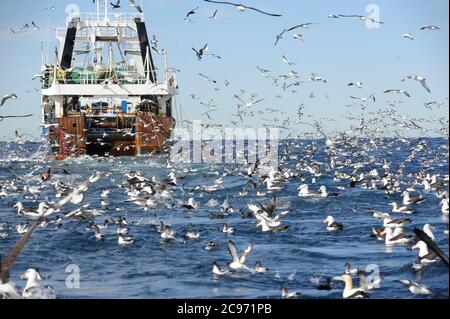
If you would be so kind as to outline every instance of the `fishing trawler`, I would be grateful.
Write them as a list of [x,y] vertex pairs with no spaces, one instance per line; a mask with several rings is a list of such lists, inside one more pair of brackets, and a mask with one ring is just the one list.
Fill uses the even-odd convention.
[[[43,60],[42,73],[42,95],[41,106],[44,134],[47,138],[50,151],[58,160],[86,155],[111,156],[135,156],[141,154],[163,152],[168,149],[175,124],[173,113],[175,97],[178,91],[175,71],[167,66],[167,51],[157,49],[157,40],[149,38],[142,13],[109,13],[107,0],[96,0],[97,12],[91,13],[80,13],[71,18],[66,29],[56,29],[56,37],[60,45],[55,51],[55,62],[49,65]],[[159,79],[152,55],[152,51],[157,52],[158,56],[164,59],[164,78]]]

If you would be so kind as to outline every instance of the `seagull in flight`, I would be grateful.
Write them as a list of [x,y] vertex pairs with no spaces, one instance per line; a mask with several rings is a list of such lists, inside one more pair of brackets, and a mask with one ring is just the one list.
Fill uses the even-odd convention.
[[363,85],[363,83],[358,81],[359,82],[352,82],[347,85],[350,86],[355,86],[361,89],[362,89]]
[[242,100],[238,95],[234,95],[234,98],[238,99],[245,107],[250,107],[265,100],[264,98],[256,100],[253,100],[249,102],[248,103]]
[[370,99],[371,99],[375,102],[376,102],[376,98],[375,95],[371,94],[373,95],[371,95],[367,97],[361,97],[363,98],[358,97],[350,96],[350,98],[358,100],[362,100],[360,101],[364,103],[366,102]]
[[301,23],[303,24],[299,24],[292,27],[286,30],[288,31],[292,31],[299,28],[310,28],[308,27],[314,23]]
[[386,93],[384,94],[389,93],[404,94],[405,96],[410,97],[412,96],[407,92],[408,91],[397,89],[390,89],[383,92]]
[[2,121],[7,118],[25,118],[30,117],[35,115],[33,114],[27,114],[29,115],[25,115],[13,116],[14,115],[8,116],[0,116],[0,121]]
[[212,3],[221,4],[225,4],[235,6],[238,11],[240,12],[244,12],[246,9],[251,10],[267,15],[277,17],[282,17],[282,15],[270,13],[260,10],[256,8],[252,7],[242,4],[238,4],[230,2],[222,1],[205,0],[203,1]]
[[204,47],[198,50],[196,50],[196,49],[192,47],[192,49],[196,54],[198,60],[201,60],[202,59],[205,52],[208,51],[208,44],[205,44]]
[[121,7],[120,4],[120,0],[117,0],[117,2],[115,4],[111,2],[112,3],[110,3],[113,9],[117,9]]
[[412,80],[419,81],[425,89],[427,92],[431,93],[431,91],[428,86],[424,77],[415,74],[407,76],[403,80],[402,78],[402,82],[406,81],[407,80]]
[[283,36],[287,31],[286,27],[281,33],[276,36],[276,40],[275,45],[275,47],[278,43],[283,37]]
[[294,65],[297,63],[290,60],[284,55],[282,57],[282,62],[287,64],[290,65]]
[[410,33],[405,33],[407,34],[402,34],[402,37],[406,39],[413,40],[414,40],[414,38],[412,34]]
[[206,80],[204,81],[215,83],[217,83],[217,81],[212,79],[209,77],[201,73],[198,74]]
[[37,25],[33,20],[32,22],[33,30],[40,30],[40,27],[38,26]]
[[3,106],[8,99],[16,99],[18,98],[16,94],[14,93],[10,93],[12,94],[6,95],[4,96],[1,101],[0,106]]
[[432,25],[428,25],[421,27],[420,31],[421,30],[440,30],[440,27]]
[[138,12],[143,13],[142,8],[141,9],[140,5],[136,4],[134,0],[128,0],[130,1],[130,5],[128,6],[133,7],[138,11]]
[[196,14],[196,12],[199,8],[200,7],[195,7],[197,8],[193,9],[187,13],[187,14],[185,18],[185,20],[188,20],[191,15]]
[[218,17],[218,10],[216,9],[213,14],[210,18],[211,19],[212,19],[216,20]]
[[374,23],[381,24],[385,24],[383,23],[385,22],[377,21],[374,19],[367,16],[355,15],[344,15],[340,14],[339,17],[346,18],[358,18],[362,21],[370,21]]

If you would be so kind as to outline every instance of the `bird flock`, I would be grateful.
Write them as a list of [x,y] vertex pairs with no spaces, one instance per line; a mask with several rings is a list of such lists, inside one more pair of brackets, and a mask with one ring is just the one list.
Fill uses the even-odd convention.
[[[402,278],[390,283],[415,295],[433,295],[433,288],[413,275],[436,271],[445,266],[445,259],[438,248],[448,242],[449,201],[448,196],[448,119],[435,117],[428,119],[399,113],[398,106],[405,102],[396,98],[414,98],[403,88],[388,88],[380,94],[374,93],[366,97],[350,96],[352,103],[348,107],[360,107],[361,113],[353,112],[346,117],[354,123],[350,128],[329,133],[325,126],[335,118],[315,118],[307,113],[306,101],[297,107],[298,119],[272,107],[260,107],[267,99],[241,89],[231,95],[237,106],[233,126],[243,126],[244,120],[259,116],[266,121],[265,127],[292,131],[287,140],[281,141],[279,163],[275,165],[262,159],[235,165],[205,165],[200,168],[176,163],[165,157],[158,164],[160,172],[147,173],[129,168],[138,162],[124,164],[108,155],[91,161],[109,164],[122,174],[114,174],[107,168],[90,172],[89,177],[71,172],[77,163],[71,160],[62,165],[48,162],[17,164],[17,158],[0,162],[9,175],[0,181],[0,198],[10,203],[8,223],[0,219],[0,240],[13,244],[10,251],[6,252],[2,243],[2,261],[0,271],[0,295],[6,298],[55,298],[57,293],[52,286],[40,284],[45,279],[38,268],[25,269],[21,279],[26,280],[25,288],[18,287],[10,277],[10,273],[30,237],[58,232],[75,224],[92,243],[102,244],[113,241],[122,249],[139,249],[142,231],[156,235],[165,248],[197,246],[210,262],[200,269],[203,277],[212,277],[217,283],[232,278],[260,278],[264,281],[274,278],[273,289],[280,298],[299,298],[307,294],[290,285],[297,282],[305,289],[330,292],[337,291],[342,298],[366,298],[386,288],[387,271],[370,280],[364,264],[354,269],[348,261],[351,257],[339,259],[342,269],[327,270],[302,279],[297,273],[279,274],[277,261],[286,253],[282,250],[266,254],[262,253],[266,242],[314,238],[319,235],[327,239],[328,248],[350,243],[346,234],[357,232],[356,237],[371,243],[370,248],[395,261],[395,254],[409,255],[410,263],[399,274]],[[307,84],[326,86],[331,84],[324,76],[314,72],[303,79],[295,69],[280,75],[264,66],[255,66],[255,72],[280,90],[277,99],[282,99],[288,90],[298,94],[297,89]],[[281,45],[285,35],[291,31],[293,40],[307,41],[304,35],[296,32],[314,27],[315,23],[303,21],[284,28],[275,38],[275,46]],[[279,18],[283,16],[241,4],[228,2],[203,0],[212,5],[234,6],[238,12],[252,11],[267,17]],[[214,100],[191,93],[190,97],[204,107],[211,126],[216,126],[212,113],[219,108]],[[222,59],[218,54],[209,54],[209,44],[190,47],[198,63],[206,57]],[[327,17],[332,20],[352,18],[381,25],[389,24],[363,15],[333,14]],[[427,79],[423,75],[410,74],[397,82],[414,81],[432,95]],[[210,85],[232,87],[232,82],[199,72],[198,76]],[[353,79],[341,87],[359,92],[367,85],[359,79]],[[435,133],[441,136],[439,141],[427,138],[407,138],[410,132],[422,134]],[[382,95],[396,100],[386,102],[386,107],[371,111],[366,110],[380,101]],[[292,69],[298,63],[284,53],[279,61]],[[306,207],[314,211],[302,227],[297,226]],[[299,134],[290,127],[295,124],[309,127],[313,131]],[[197,7],[187,12],[185,21],[191,23],[199,12]],[[446,103],[439,101],[423,102],[427,109],[439,108]],[[9,93],[1,100],[2,107],[18,97]],[[427,25],[417,29],[424,32],[440,30],[439,26]],[[153,51],[162,53],[155,35],[151,41]],[[376,201],[359,202],[357,196],[375,196]],[[426,236],[426,241],[413,233],[413,227],[421,229]],[[215,20],[220,18],[218,6],[208,18]],[[139,224],[140,219],[152,216],[151,224]],[[177,216],[183,222],[171,225],[170,216]],[[142,8],[131,0],[128,5],[142,13]],[[405,40],[416,40],[412,33],[401,34]],[[22,174],[12,172],[13,165],[20,165]],[[444,220],[436,228],[429,220]],[[109,4],[117,10],[122,4],[118,1]],[[441,127],[433,131],[427,127],[433,124]],[[385,132],[393,132],[394,138],[385,137]],[[25,146],[18,144],[19,150],[25,151]],[[308,98],[316,98],[313,91]]]

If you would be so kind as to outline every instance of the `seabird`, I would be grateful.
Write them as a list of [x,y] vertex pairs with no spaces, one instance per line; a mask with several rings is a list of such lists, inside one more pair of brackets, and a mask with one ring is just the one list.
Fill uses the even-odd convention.
[[347,262],[346,264],[345,262],[345,274],[350,275],[354,275],[358,274],[359,270],[358,268],[354,268],[350,265],[351,264]]
[[12,94],[5,95],[2,99],[0,105],[1,106],[3,106],[7,100],[12,99],[16,99],[19,97],[14,93],[10,93]]
[[229,2],[221,1],[205,0],[203,1],[212,3],[221,4],[225,4],[235,6],[238,11],[240,12],[244,12],[246,9],[253,10],[260,13],[271,16],[277,17],[281,17],[283,15],[268,13],[264,11],[257,9],[253,7],[247,6],[243,4],[237,4]]
[[134,0],[129,0],[130,4],[129,6],[135,8],[138,12],[143,13],[142,8],[141,9],[140,5],[136,4]]
[[419,294],[427,294],[425,295],[431,294],[431,293],[426,286],[410,280],[399,280],[397,281],[401,283],[406,287],[407,287],[410,292],[416,295]]
[[196,209],[197,205],[194,201],[194,198],[189,198],[188,202],[187,204],[183,204],[183,208],[190,210],[192,210]]
[[389,89],[383,92],[386,93],[384,94],[389,93],[404,94],[406,96],[410,98],[411,96],[407,91],[400,89]]
[[441,200],[440,205],[441,207],[442,205],[441,212],[445,215],[449,215],[449,202],[448,198],[445,198]]
[[221,269],[217,262],[213,262],[213,267],[212,271],[214,275],[220,276],[226,274],[226,271]]
[[439,256],[437,256],[437,254],[433,252],[429,252],[428,247],[426,243],[422,241],[418,241],[415,245],[411,247],[412,250],[419,249],[418,262],[421,264],[426,264],[433,263],[439,260]]
[[388,213],[384,215],[383,225],[384,227],[389,228],[401,228],[411,223],[411,219],[399,219],[393,220]]
[[210,19],[212,19],[216,20],[218,16],[218,10],[216,9],[213,14],[214,15],[210,16]]
[[440,27],[432,25],[428,25],[421,27],[420,30],[440,30]]
[[393,208],[392,207],[392,212],[397,213],[412,214],[416,212],[417,210],[412,208],[406,207],[408,206],[403,206],[399,207],[397,203],[398,202],[393,202],[390,204]]
[[328,216],[323,222],[327,224],[327,230],[330,231],[342,230],[343,229],[343,225],[339,223],[336,222],[334,217],[332,216]]
[[337,197],[341,195],[341,193],[333,192],[327,192],[327,190],[326,186],[321,186],[319,189],[319,195],[322,197]]
[[134,239],[131,238],[133,237],[126,237],[122,234],[118,234],[118,244],[122,246],[129,245],[133,244],[134,243]]
[[186,19],[188,19],[191,15],[196,14],[196,10],[200,9],[198,8],[200,7],[196,7],[196,8],[188,12],[185,18]]
[[117,9],[121,7],[120,4],[120,0],[117,0],[115,4],[111,2],[112,9]]
[[22,292],[22,297],[26,299],[55,299],[56,295],[53,288],[49,285],[45,286],[42,286],[37,282],[43,280],[43,278],[38,269],[30,268],[24,273],[19,277],[22,279],[27,281],[26,286]]
[[410,236],[404,233],[402,229],[403,228],[394,228],[396,229],[389,228],[385,228],[384,232],[382,234],[386,234],[385,240],[385,244],[386,246],[397,245],[395,244],[401,245],[406,244],[410,242],[415,238],[414,236]]
[[410,197],[410,193],[407,191],[402,192],[403,202],[404,205],[419,204],[424,203],[422,202],[426,201],[426,198],[422,196],[414,197]]
[[268,271],[268,269],[266,267],[262,266],[261,262],[259,261],[256,262],[255,271],[257,273],[264,273]]
[[363,85],[363,83],[358,81],[359,82],[352,82],[347,85],[348,86],[355,86],[361,89],[362,89]]
[[282,62],[287,64],[291,66],[296,64],[296,62],[292,61],[284,55],[282,55]]
[[414,40],[414,38],[412,34],[410,33],[405,33],[407,34],[402,34],[402,37],[406,39],[413,40]]
[[245,262],[247,257],[250,253],[254,247],[254,243],[250,243],[240,256],[238,256],[237,251],[235,245],[233,241],[229,240],[228,243],[228,249],[230,254],[232,258],[232,262],[228,266],[233,270],[245,270],[249,271],[251,269],[245,265]]
[[298,292],[289,292],[288,288],[286,287],[285,283],[283,283],[281,284],[282,298],[290,299],[288,298],[296,298],[300,296],[302,294]]
[[229,226],[228,224],[224,224],[223,229],[222,227],[222,232],[227,234],[230,235],[234,234],[235,233],[235,229],[234,228]]
[[403,79],[402,78],[402,82],[407,81],[405,80],[410,80],[419,81],[424,88],[427,92],[431,93],[431,91],[428,86],[425,78],[419,75],[413,74],[408,76]]
[[344,281],[345,285],[345,287],[342,294],[343,298],[347,299],[356,298],[363,298],[368,296],[367,292],[360,288],[353,288],[353,283],[352,278],[350,275],[344,274],[344,275],[333,277],[333,280]]

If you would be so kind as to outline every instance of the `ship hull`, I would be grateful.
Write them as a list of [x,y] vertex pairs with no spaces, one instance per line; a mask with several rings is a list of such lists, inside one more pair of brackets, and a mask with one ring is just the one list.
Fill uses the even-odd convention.
[[[149,114],[131,115],[119,115],[111,118],[98,120],[87,117],[85,114],[78,114],[58,119],[58,125],[50,127],[48,137],[51,147],[51,151],[57,160],[63,160],[67,158],[87,155],[92,156],[111,156],[115,157],[126,156],[134,156],[152,153],[162,153],[167,152],[171,139],[171,133],[175,125],[175,120],[170,117],[157,116]],[[132,123],[134,128],[130,129],[125,125]],[[95,125],[91,124],[95,121]]]

